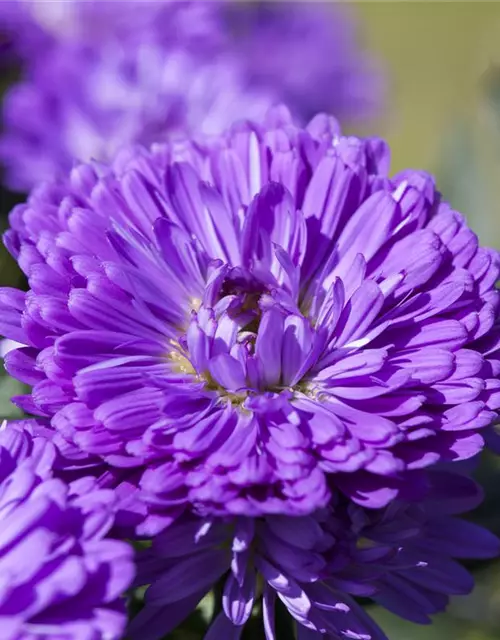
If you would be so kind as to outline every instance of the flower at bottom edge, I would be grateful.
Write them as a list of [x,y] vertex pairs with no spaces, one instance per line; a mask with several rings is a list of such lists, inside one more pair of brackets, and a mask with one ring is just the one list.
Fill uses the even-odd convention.
[[94,478],[81,478],[69,485],[57,478],[52,477],[51,466],[56,456],[51,443],[41,438],[34,437],[22,422],[4,425],[0,433],[0,625],[2,640],[56,640],[64,636],[65,640],[120,640],[127,621],[124,593],[130,585],[135,572],[132,547],[127,543],[109,538],[108,533],[113,524],[116,507],[114,491],[97,488]]
[[156,640],[182,622],[216,583],[222,588],[222,610],[208,630],[204,640],[237,640],[249,619],[259,608],[266,640],[276,640],[275,616],[287,611],[299,640],[327,639],[382,640],[386,636],[355,600],[356,596],[368,597],[400,616],[419,623],[429,623],[429,616],[445,608],[450,595],[467,594],[473,587],[472,576],[455,560],[463,558],[488,558],[499,554],[499,540],[481,527],[454,516],[475,507],[481,499],[481,491],[469,477],[445,471],[428,472],[429,490],[427,498],[419,503],[395,502],[382,510],[368,510],[342,499],[311,516],[305,517],[268,516],[263,518],[205,519],[184,517],[154,539],[151,547],[139,555],[137,584],[148,584],[144,608],[131,623],[129,633],[133,639]]

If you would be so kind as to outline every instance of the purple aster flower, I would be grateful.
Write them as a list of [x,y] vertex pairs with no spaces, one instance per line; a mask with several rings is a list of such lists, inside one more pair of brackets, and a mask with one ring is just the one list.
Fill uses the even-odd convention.
[[84,640],[91,638],[121,639],[126,623],[125,603],[121,595],[129,586],[134,574],[131,547],[123,542],[109,539],[105,536],[113,523],[116,501],[113,491],[95,488],[92,479],[82,479],[69,486],[51,476],[51,467],[56,452],[47,439],[31,436],[29,425],[19,424],[4,425],[0,434],[0,519],[1,523],[0,546],[0,624],[4,640],[27,640],[33,638]]
[[7,372],[31,386],[32,392],[13,401],[25,411],[39,417],[82,454],[142,475],[141,485],[151,513],[143,532],[155,533],[190,506],[200,514],[259,516],[263,514],[309,515],[328,503],[333,491],[340,491],[361,505],[379,509],[393,500],[420,496],[419,470],[437,462],[469,459],[484,447],[481,432],[497,415],[500,399],[494,323],[497,315],[499,255],[481,247],[461,215],[442,202],[430,175],[408,170],[390,178],[388,149],[380,139],[343,138],[335,121],[320,115],[305,129],[295,128],[284,108],[271,113],[265,125],[240,124],[205,147],[188,142],[124,152],[109,166],[94,164],[77,166],[66,180],[42,186],[12,212],[5,243],[29,279],[30,291],[0,290],[0,333],[27,346],[5,355]]
[[[4,132],[0,141],[0,159],[5,163],[7,183],[14,188],[27,189],[40,181],[70,170],[74,160],[109,160],[121,145],[138,142],[145,145],[176,136],[185,130],[216,135],[236,118],[260,119],[271,105],[286,99],[303,122],[324,105],[346,118],[372,111],[366,104],[377,100],[378,77],[356,48],[352,25],[342,10],[303,4],[276,10],[269,2],[255,10],[254,4],[230,6],[225,2],[91,2],[54,0],[50,3],[12,1],[3,4],[6,21],[25,66],[24,78],[7,92],[4,102]],[[239,22],[252,26],[240,34]],[[261,64],[264,49],[268,60]]]
[[481,491],[470,478],[443,471],[432,471],[428,475],[429,493],[425,500],[417,504],[396,501],[383,510],[371,511],[340,501],[308,517],[268,516],[260,519],[238,518],[231,520],[184,518],[154,539],[152,546],[139,557],[138,584],[149,584],[144,608],[132,622],[129,632],[133,639],[156,640],[182,622],[215,582],[222,581],[222,611],[205,636],[205,640],[224,638],[238,640],[257,600],[261,602],[263,623],[266,640],[275,640],[275,615],[284,609],[295,620],[298,640],[319,640],[323,639],[382,640],[385,636],[356,603],[352,596],[368,597],[400,616],[419,623],[429,623],[429,616],[445,608],[450,595],[467,594],[473,586],[472,576],[454,559],[492,557],[498,554],[499,542],[493,535],[474,524],[458,519],[456,515],[475,506],[481,499]]

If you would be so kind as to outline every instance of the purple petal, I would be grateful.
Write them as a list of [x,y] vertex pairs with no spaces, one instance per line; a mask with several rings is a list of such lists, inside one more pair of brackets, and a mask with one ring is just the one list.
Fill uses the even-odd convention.
[[236,626],[228,619],[224,613],[220,613],[210,627],[203,640],[220,640],[223,638],[229,640],[239,640],[243,629],[241,626]]
[[222,353],[210,359],[209,364],[209,370],[212,377],[220,386],[229,391],[236,392],[246,387],[246,380],[244,372],[240,362],[226,353]]
[[263,383],[267,386],[277,385],[281,377],[282,345],[283,340],[284,318],[283,313],[274,307],[263,313],[255,346],[255,352],[261,366],[261,374],[263,378]]
[[276,598],[274,590],[270,589],[268,585],[265,585],[262,600],[262,611],[264,628],[266,640],[276,640],[275,629],[275,614]]
[[132,619],[127,628],[127,633],[132,640],[159,640],[182,623],[196,607],[205,594],[205,590],[202,590],[181,601],[177,601],[167,606],[155,606],[148,604]]
[[224,612],[229,620],[236,626],[241,626],[245,624],[250,617],[254,603],[256,579],[256,575],[252,570],[248,570],[242,585],[240,585],[232,574],[228,577],[225,584],[222,600]]
[[169,570],[164,573],[148,590],[146,596],[146,606],[158,607],[180,602],[196,593],[197,594],[205,589],[209,590],[211,585],[227,571],[229,564],[228,551],[221,549],[211,549],[193,555],[179,561]]

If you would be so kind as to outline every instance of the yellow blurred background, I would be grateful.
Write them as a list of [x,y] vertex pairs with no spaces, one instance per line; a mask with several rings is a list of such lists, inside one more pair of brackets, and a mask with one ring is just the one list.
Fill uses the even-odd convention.
[[480,103],[480,80],[490,63],[500,62],[500,2],[353,2],[361,20],[368,49],[377,52],[388,67],[389,107],[379,127],[391,142],[396,167],[409,166],[430,167],[434,163],[442,135],[456,118],[466,118],[477,121]]
[[[473,186],[483,191],[481,211],[465,211],[475,229],[488,244],[500,245],[500,118],[500,101],[496,119],[485,97],[488,81],[498,64],[498,81],[500,86],[500,2],[381,2],[371,1],[351,3],[361,22],[361,31],[368,49],[379,55],[387,69],[389,100],[381,119],[371,125],[369,132],[384,136],[391,144],[394,170],[408,167],[425,169],[440,174],[448,138],[452,138],[457,130],[466,131],[468,159],[476,165],[480,183]],[[462,204],[463,196],[458,203],[451,201],[458,208]],[[452,147],[447,154],[454,155]],[[461,188],[467,192],[467,183]],[[468,207],[476,208],[472,201]]]

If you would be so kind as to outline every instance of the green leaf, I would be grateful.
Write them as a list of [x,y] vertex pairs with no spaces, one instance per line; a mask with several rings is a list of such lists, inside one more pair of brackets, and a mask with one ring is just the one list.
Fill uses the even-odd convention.
[[26,394],[26,387],[18,381],[6,375],[0,377],[0,420],[7,419],[17,419],[21,418],[23,414],[21,410],[11,403],[10,399],[12,396]]

